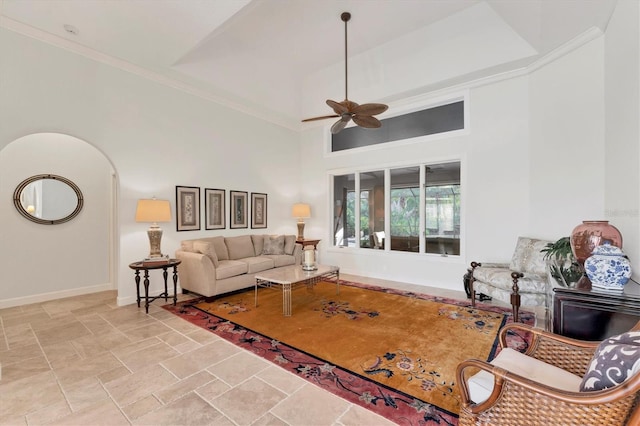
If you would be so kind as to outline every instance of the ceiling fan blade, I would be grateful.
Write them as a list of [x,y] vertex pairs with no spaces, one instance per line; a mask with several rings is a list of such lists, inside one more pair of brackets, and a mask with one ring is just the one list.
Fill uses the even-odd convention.
[[352,117],[354,121],[358,126],[366,128],[377,128],[381,127],[381,122],[377,118],[370,116],[364,115],[355,115]]
[[331,128],[331,133],[336,134],[345,128],[347,124],[352,118],[357,125],[367,128],[376,128],[381,127],[381,121],[371,116],[383,113],[388,109],[388,105],[377,103],[371,103],[360,105],[348,99],[348,75],[347,24],[351,17],[350,12],[343,12],[340,19],[344,22],[345,84],[345,99],[341,102],[337,102],[330,99],[326,101],[327,105],[332,108],[336,115],[329,115],[301,120],[304,122],[319,120],[334,117],[341,117],[341,119],[333,124]]
[[303,119],[302,122],[307,122],[321,120],[331,118],[340,117],[340,115],[334,114],[332,115],[321,116],[305,119]]
[[341,119],[332,125],[331,130],[331,134],[336,134],[343,130],[351,119],[350,115],[344,114]]
[[376,103],[369,103],[363,104],[358,106],[351,110],[354,114],[369,115],[367,116],[376,115],[385,112],[388,108],[388,106],[384,104]]
[[332,108],[336,114],[341,115],[345,113],[349,112],[348,106],[343,104],[344,103],[339,103],[332,100],[328,100],[327,99],[326,104]]

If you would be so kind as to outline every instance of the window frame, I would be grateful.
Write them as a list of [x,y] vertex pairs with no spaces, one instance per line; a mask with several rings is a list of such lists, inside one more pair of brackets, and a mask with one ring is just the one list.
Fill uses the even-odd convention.
[[[333,208],[335,201],[334,177],[352,174],[354,175],[354,191],[359,195],[361,191],[360,184],[360,174],[375,171],[384,171],[385,235],[390,235],[391,225],[391,170],[398,168],[418,168],[420,176],[419,191],[420,202],[419,209],[419,252],[414,252],[395,250],[391,250],[391,238],[385,238],[384,250],[372,250],[366,247],[360,247],[357,237],[355,247],[335,245],[335,236],[333,232],[335,218],[333,214],[327,215],[330,222],[328,228],[331,234],[329,239],[332,243],[329,249],[352,250],[363,252],[379,252],[403,255],[418,255],[442,258],[447,257],[455,259],[463,259],[464,253],[464,222],[465,187],[464,176],[465,160],[460,156],[448,157],[418,162],[389,164],[376,167],[339,169],[328,171],[330,208]],[[426,170],[427,166],[432,166],[445,163],[455,163],[459,163],[460,173],[459,185],[460,201],[460,230],[459,234],[460,248],[458,254],[426,253],[426,233],[426,185],[427,181]],[[355,235],[360,236],[360,203],[356,201],[354,216],[358,218],[355,222]]]

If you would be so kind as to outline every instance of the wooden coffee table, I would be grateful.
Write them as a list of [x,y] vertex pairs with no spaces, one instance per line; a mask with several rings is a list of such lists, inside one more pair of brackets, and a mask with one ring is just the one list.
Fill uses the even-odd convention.
[[299,284],[313,285],[324,279],[336,277],[337,294],[339,294],[340,287],[339,270],[338,266],[318,265],[318,270],[307,271],[302,269],[302,265],[294,265],[290,266],[269,270],[256,274],[255,293],[255,305],[257,308],[258,300],[258,287],[268,287],[281,286],[283,295],[283,316],[291,316],[292,312],[291,303],[291,291],[293,287]]

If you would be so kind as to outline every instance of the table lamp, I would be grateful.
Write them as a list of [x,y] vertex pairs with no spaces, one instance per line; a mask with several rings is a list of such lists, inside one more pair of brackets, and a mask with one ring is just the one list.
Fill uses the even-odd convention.
[[158,226],[158,222],[171,222],[171,209],[169,200],[158,200],[154,198],[152,199],[142,199],[138,200],[135,219],[136,222],[145,222],[152,223],[147,232],[150,244],[150,251],[149,258],[154,258],[163,257],[161,250],[162,229]]
[[307,204],[299,203],[293,205],[292,210],[292,217],[299,219],[298,220],[297,224],[298,231],[297,240],[304,240],[304,228],[305,224],[303,218],[311,218],[310,206]]

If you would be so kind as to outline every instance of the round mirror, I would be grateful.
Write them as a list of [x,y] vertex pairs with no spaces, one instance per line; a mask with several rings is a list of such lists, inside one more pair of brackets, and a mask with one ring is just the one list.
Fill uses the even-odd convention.
[[33,222],[50,225],[63,223],[72,219],[81,211],[83,204],[83,197],[79,188],[72,181],[60,176],[49,174],[43,174],[30,177],[22,182],[14,192],[14,204],[19,213]]

